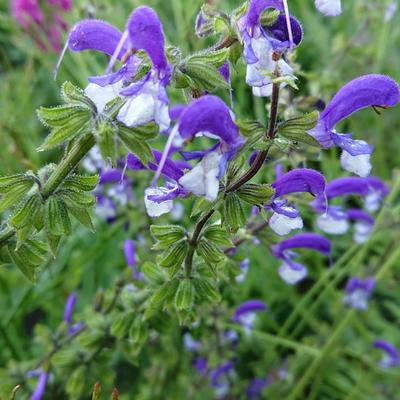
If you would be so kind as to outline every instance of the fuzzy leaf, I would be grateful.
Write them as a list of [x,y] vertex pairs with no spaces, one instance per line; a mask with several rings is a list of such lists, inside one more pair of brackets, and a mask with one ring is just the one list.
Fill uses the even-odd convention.
[[136,155],[145,166],[147,163],[153,159],[153,155],[150,147],[145,140],[140,140],[134,135],[132,133],[128,128],[120,128],[118,131],[118,136],[121,141],[129,151]]
[[70,234],[71,230],[71,223],[69,218],[68,213],[67,207],[63,200],[56,196],[52,196],[47,199],[45,207],[45,216],[46,228],[52,235],[57,236],[66,235]]
[[71,82],[67,81],[62,84],[61,95],[65,103],[87,107],[94,112],[96,108],[95,104],[87,97],[84,94],[83,90],[76,86],[74,86]]
[[142,265],[141,269],[147,279],[152,283],[159,285],[163,283],[165,279],[165,277],[163,271],[154,263],[150,262],[146,262]]
[[176,225],[167,225],[163,226],[155,225],[150,226],[150,231],[153,237],[159,241],[152,248],[157,250],[164,249],[168,247],[172,244],[177,242],[185,237],[185,231],[183,227]]
[[111,334],[116,337],[120,339],[121,339],[126,335],[128,334],[131,325],[135,317],[135,315],[133,311],[127,311],[117,315],[116,319],[113,322],[110,329]]
[[233,244],[228,235],[228,234],[225,229],[218,225],[209,225],[204,231],[203,236],[209,241],[219,246],[233,247]]
[[170,268],[181,265],[186,256],[188,250],[188,246],[185,240],[181,240],[180,242],[176,243],[165,250],[161,257],[160,266],[166,268]]
[[48,107],[41,107],[37,110],[37,114],[39,119],[45,126],[52,127],[61,127],[69,123],[71,120],[83,118],[87,117],[90,118],[90,111],[86,108],[78,106],[64,105],[59,106],[47,108]]
[[214,266],[219,263],[219,262],[225,258],[225,256],[221,249],[209,240],[202,239],[196,249],[196,251],[200,257],[202,257],[205,262],[210,265]]
[[210,65],[203,62],[189,60],[187,64],[183,68],[182,72],[186,73],[190,78],[192,78],[196,86],[196,88],[211,91],[215,90],[217,88],[222,88],[229,89],[229,85],[222,76],[219,72],[216,67]]
[[89,212],[84,208],[82,208],[68,207],[68,210],[77,221],[81,224],[87,228],[92,232],[95,232],[95,227],[94,227],[92,219]]
[[158,125],[154,122],[150,122],[149,124],[139,126],[131,128],[125,126],[120,124],[118,125],[118,129],[123,131],[127,136],[132,136],[136,139],[142,141],[146,141],[151,140],[157,137],[159,133],[159,129]]
[[212,207],[213,203],[205,199],[205,197],[197,197],[194,203],[193,207],[191,211],[190,217],[192,218],[203,212],[205,212],[209,210]]
[[257,121],[251,120],[245,119],[247,120],[240,120],[240,119],[236,121],[242,135],[246,137],[251,137],[259,135],[264,133],[266,129],[265,126]]
[[63,188],[70,189],[76,189],[80,191],[90,191],[94,190],[97,186],[99,181],[99,176],[97,175],[91,175],[85,176],[81,175],[77,175],[73,174],[75,175],[71,175],[67,178],[66,179],[63,184]]
[[0,213],[13,206],[17,205],[31,188],[32,188],[33,184],[31,180],[22,180],[17,182],[11,187],[9,187],[6,193],[1,196],[0,203]]
[[147,339],[148,335],[148,331],[147,327],[140,318],[136,318],[132,324],[129,331],[129,338],[133,343],[138,344],[143,344]]
[[187,279],[180,280],[178,288],[175,295],[175,305],[178,310],[189,310],[193,306],[195,291],[195,289],[191,279]]
[[15,187],[20,185],[24,186],[26,185],[30,185],[30,188],[33,184],[33,180],[31,176],[24,174],[14,174],[16,175],[6,176],[0,176],[0,193],[7,193],[10,189],[14,189]]
[[57,194],[66,204],[70,208],[87,208],[91,207],[96,204],[96,199],[94,195],[90,194],[74,189],[63,189],[59,191],[58,190]]
[[167,282],[160,287],[153,295],[150,300],[149,305],[149,309],[159,309],[163,307],[167,302],[174,298],[177,289],[179,284],[179,279],[174,279]]
[[223,206],[223,214],[226,224],[235,231],[239,227],[244,226],[246,222],[246,215],[240,200],[236,193],[231,193],[226,196]]
[[212,303],[219,303],[221,300],[221,296],[217,288],[208,280],[204,279],[194,278],[193,280],[193,284],[195,288],[196,292],[196,293],[200,298]]
[[35,217],[40,210],[42,206],[41,196],[37,193],[25,199],[11,218],[10,221],[11,225],[12,225],[18,229],[22,228],[29,224]]
[[255,205],[263,205],[269,202],[274,193],[274,189],[270,185],[266,184],[246,184],[236,191],[236,192],[240,199],[250,204]]
[[116,144],[115,140],[117,129],[111,125],[106,123],[100,123],[97,127],[96,132],[97,142],[99,146],[102,157],[105,160],[109,160],[112,166],[116,166],[117,155],[116,148]]
[[223,65],[226,61],[228,56],[228,49],[224,48],[219,50],[200,53],[190,56],[187,60],[187,64],[194,63],[199,63],[208,64],[218,68],[219,67]]

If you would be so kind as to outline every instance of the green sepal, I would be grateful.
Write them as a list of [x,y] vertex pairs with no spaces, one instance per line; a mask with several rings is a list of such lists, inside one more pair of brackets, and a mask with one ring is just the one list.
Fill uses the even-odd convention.
[[103,121],[103,122],[99,123],[96,129],[96,133],[97,143],[99,147],[101,155],[104,160],[109,160],[111,166],[115,166],[117,159],[117,151],[115,137],[116,137],[117,129],[116,127],[110,124]]
[[153,237],[158,241],[152,248],[157,250],[164,249],[177,242],[185,237],[185,230],[183,227],[176,225],[167,225],[161,226],[157,225],[153,225],[150,227],[150,231]]
[[179,310],[188,310],[192,308],[194,300],[195,294],[195,289],[191,279],[185,278],[179,282],[179,285],[176,292],[174,301],[175,303],[175,307]]
[[167,268],[171,268],[175,266],[180,266],[185,258],[187,254],[188,250],[188,245],[185,240],[181,240],[181,241],[174,244],[167,248],[161,256],[160,266]]
[[119,130],[123,130],[126,134],[127,135],[132,135],[138,140],[146,141],[154,139],[158,136],[159,132],[159,126],[154,122],[150,122],[150,123],[131,128],[125,126],[121,124],[118,124],[117,126]]
[[209,241],[213,243],[218,246],[234,247],[232,242],[228,236],[228,234],[225,229],[218,225],[209,225],[204,231],[203,236]]
[[54,235],[47,231],[46,232],[46,236],[47,242],[49,246],[51,253],[53,256],[53,258],[56,258],[58,251],[59,244],[61,240],[61,236],[57,235]]
[[28,191],[32,188],[33,184],[32,180],[21,180],[15,183],[12,187],[8,187],[7,192],[2,195],[0,201],[0,213],[4,212],[7,209],[16,205],[21,201]]
[[27,174],[14,174],[16,175],[4,176],[0,176],[0,193],[3,194],[13,189],[17,186],[29,186],[29,188],[33,185],[34,181],[33,182],[33,177]]
[[145,140],[138,139],[136,135],[132,133],[132,131],[128,128],[120,127],[118,130],[118,136],[121,141],[127,149],[138,157],[141,162],[146,166],[148,162],[153,160],[153,155],[150,147]]
[[264,134],[264,133],[266,129],[264,125],[257,121],[247,119],[243,120],[238,119],[236,122],[242,135],[248,138]]
[[67,206],[63,200],[55,195],[48,197],[46,202],[45,209],[45,222],[47,231],[51,234],[55,236],[69,235],[71,231],[71,223],[68,214]]
[[251,184],[247,183],[240,187],[236,192],[236,193],[240,199],[252,205],[259,205],[261,206],[269,202],[275,192],[271,185],[267,184]]
[[208,280],[206,279],[193,278],[193,284],[195,288],[196,294],[202,300],[206,300],[207,302],[214,303],[219,303],[221,300],[221,296],[218,289]]
[[196,249],[197,254],[202,257],[205,262],[210,265],[215,266],[225,258],[225,255],[221,249],[212,242],[203,238],[199,243]]
[[37,193],[24,199],[10,219],[10,224],[16,228],[20,229],[24,227],[30,223],[35,217],[37,212],[41,209],[42,205],[41,195]]
[[226,62],[228,55],[228,49],[224,48],[219,50],[211,51],[205,51],[201,53],[195,54],[189,57],[186,61],[188,64],[193,63],[201,63],[211,65],[217,68],[221,66]]
[[91,207],[96,204],[96,199],[94,195],[90,194],[74,189],[62,189],[57,192],[57,196],[59,196],[66,204],[70,208],[87,208]]
[[62,106],[50,107],[40,107],[37,111],[37,115],[41,123],[46,126],[51,128],[62,127],[74,120],[82,118],[90,118],[90,111],[86,107],[71,105],[60,105]]
[[312,146],[322,148],[319,142],[309,134],[306,132],[315,127],[318,122],[319,116],[319,111],[313,111],[313,112],[305,114],[299,117],[294,118],[286,121],[278,125],[278,134],[283,137],[293,142],[298,142],[307,144]]
[[139,317],[134,320],[129,330],[129,338],[131,342],[137,344],[141,344],[145,343],[148,337],[149,332],[146,325],[142,320],[140,317]]
[[95,232],[95,228],[90,214],[87,209],[83,208],[79,208],[71,207],[68,206],[68,210],[77,221],[84,226],[89,229],[92,233]]
[[99,181],[99,175],[90,175],[86,176],[73,174],[66,178],[66,179],[63,183],[63,188],[68,189],[76,189],[80,191],[90,191],[95,190],[97,186]]
[[147,310],[156,310],[160,309],[167,303],[173,299],[179,284],[179,280],[175,278],[165,283],[154,293],[149,302]]
[[228,227],[234,230],[245,225],[246,221],[246,215],[239,197],[236,193],[229,193],[226,197],[223,206],[223,214],[224,220]]
[[147,279],[152,283],[157,285],[161,285],[165,280],[165,276],[163,272],[155,263],[149,262],[145,262],[142,266],[141,270]]
[[117,315],[117,316],[111,325],[110,332],[112,335],[120,339],[121,339],[127,335],[135,317],[135,313],[133,311],[129,310],[129,311],[124,312]]
[[212,65],[197,61],[191,61],[189,60],[185,66],[181,67],[181,71],[188,75],[194,82],[196,89],[200,89],[209,91],[213,91],[217,88],[222,88],[229,89],[229,85],[222,76],[219,72],[217,68]]
[[84,92],[80,87],[74,86],[71,82],[67,81],[62,85],[61,92],[61,96],[65,103],[73,105],[85,106],[89,108],[92,112],[96,111],[96,105],[92,101],[92,100],[85,96]]

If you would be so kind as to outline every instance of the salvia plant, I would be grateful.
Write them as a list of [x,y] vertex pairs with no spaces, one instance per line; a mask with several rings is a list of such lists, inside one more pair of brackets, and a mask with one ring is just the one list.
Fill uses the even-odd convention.
[[[83,225],[89,234],[94,231],[93,213],[112,224],[121,220],[127,231],[123,249],[128,269],[114,282],[114,288],[98,292],[92,306],[75,316],[77,293],[71,293],[66,302],[64,317],[55,333],[42,328],[37,337],[38,359],[11,365],[1,376],[0,387],[13,398],[50,399],[100,399],[100,375],[106,398],[119,398],[116,379],[115,352],[124,355],[117,367],[131,372],[137,398],[203,399],[208,398],[241,399],[397,399],[400,357],[395,345],[378,334],[366,345],[373,357],[359,348],[335,347],[348,325],[367,307],[379,282],[397,261],[398,252],[366,271],[346,269],[355,259],[360,266],[369,252],[363,244],[374,239],[383,222],[382,203],[390,207],[398,196],[399,184],[392,188],[370,173],[373,147],[363,139],[362,132],[344,132],[342,121],[364,108],[384,119],[384,110],[400,102],[399,85],[390,77],[377,74],[362,75],[346,83],[325,105],[319,97],[302,98],[296,94],[301,83],[302,69],[296,62],[297,48],[302,45],[303,29],[300,21],[290,14],[288,0],[249,0],[227,14],[208,1],[197,14],[195,33],[212,45],[195,54],[184,54],[176,44],[166,44],[162,23],[154,10],[146,5],[134,9],[121,30],[105,21],[94,19],[81,20],[70,31],[54,75],[58,75],[65,52],[99,52],[109,56],[102,76],[89,76],[86,88],[67,81],[61,87],[62,105],[38,108],[37,116],[50,133],[37,150],[63,149],[60,160],[41,169],[0,177],[0,211],[5,216],[0,231],[1,263],[14,265],[33,283],[50,258],[57,258],[68,236]],[[302,292],[299,302],[290,307],[283,297],[275,310],[252,294],[233,310],[227,304],[237,296],[249,270],[249,261],[240,250],[247,242],[259,243],[279,261],[279,267],[264,274],[266,279]],[[319,321],[311,313],[321,302],[321,294],[342,283],[341,319],[327,336],[301,341],[296,339],[307,329],[318,332]],[[266,104],[263,122],[236,115],[234,78],[239,68],[246,69],[245,79],[253,94]],[[347,174],[328,181],[317,168],[321,154],[333,148],[339,149],[338,163]],[[315,0],[316,9],[328,17],[341,15],[341,0]],[[354,243],[343,249],[335,249],[335,237],[352,230]],[[139,197],[134,221],[127,218],[133,195]],[[246,366],[239,355],[251,353],[261,361]],[[153,365],[149,355],[155,346],[161,355]],[[185,102],[173,104],[171,94],[181,93]],[[307,282],[319,273],[323,277],[309,289]],[[180,374],[189,369],[193,370],[192,378]],[[392,385],[381,385],[383,375]],[[346,330],[349,338],[360,333]]]

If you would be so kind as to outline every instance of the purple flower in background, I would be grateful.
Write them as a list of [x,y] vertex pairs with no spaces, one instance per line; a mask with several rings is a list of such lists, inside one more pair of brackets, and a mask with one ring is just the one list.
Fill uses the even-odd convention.
[[184,347],[187,352],[198,352],[201,348],[201,343],[193,338],[193,336],[188,332],[186,332],[183,336],[183,341]]
[[[168,109],[168,99],[166,88],[170,81],[171,69],[167,61],[164,48],[164,36],[162,24],[154,10],[149,7],[143,6],[135,9],[129,18],[125,32],[122,34],[118,29],[107,23],[99,20],[84,20],[75,25],[70,34],[67,44],[68,48],[73,51],[95,50],[112,56],[106,75],[89,78],[90,83],[85,90],[85,94],[96,104],[98,112],[102,112],[106,104],[118,96],[126,97],[126,101],[116,117],[119,121],[130,127],[148,124],[153,121],[159,125],[161,133],[169,128],[170,120]],[[139,50],[144,50],[148,55],[152,63],[152,69],[139,81],[132,82],[133,77],[142,61],[133,53]],[[124,63],[118,71],[112,73],[110,70],[117,59]]]
[[289,284],[296,284],[307,276],[307,269],[304,265],[294,262],[293,259],[298,255],[291,249],[302,248],[309,249],[317,251],[325,255],[329,255],[331,252],[331,242],[323,236],[313,233],[300,233],[288,239],[284,240],[272,247],[273,255],[283,261],[283,263],[279,269],[279,274],[284,281]]
[[247,396],[249,400],[257,400],[261,396],[263,391],[266,387],[272,383],[272,378],[271,380],[268,376],[267,378],[254,378],[249,384],[246,391]]
[[379,349],[383,351],[384,355],[381,361],[380,362],[380,366],[385,369],[395,367],[400,367],[400,356],[398,351],[394,345],[384,340],[376,340],[374,343],[374,347]]
[[[288,15],[287,5],[284,1],[278,0],[251,0],[247,12],[238,22],[242,40],[244,45],[244,58],[247,65],[246,81],[253,89],[254,96],[270,96],[272,93],[272,79],[275,69],[279,71],[280,76],[293,76],[293,70],[281,55],[287,49],[299,45],[302,39],[302,29],[300,23],[293,17]],[[273,8],[282,12],[271,26],[262,26],[260,19],[263,11],[268,8]],[[279,53],[278,57],[274,56]]]
[[376,283],[375,279],[371,277],[364,279],[356,277],[351,277],[346,285],[345,294],[343,301],[344,304],[360,310],[367,310],[368,306],[368,302],[371,296]]
[[31,397],[31,400],[40,400],[43,398],[45,391],[47,383],[48,378],[48,374],[44,371],[40,374],[38,382],[34,391]]
[[280,176],[271,186],[276,190],[272,202],[266,209],[273,209],[273,214],[269,221],[269,225],[274,232],[282,236],[289,234],[292,230],[303,228],[303,221],[295,207],[287,205],[287,200],[277,200],[282,196],[295,193],[309,193],[314,196],[319,203],[325,203],[325,178],[319,172],[309,169],[300,168],[290,171]]
[[371,232],[375,221],[373,217],[365,211],[358,209],[348,209],[347,212],[347,216],[349,220],[354,221],[354,232],[353,237],[354,241],[358,244],[362,244],[368,241]]
[[76,293],[71,293],[68,297],[66,303],[65,302],[64,315],[64,320],[66,323],[68,327],[68,332],[71,334],[75,333],[83,327],[83,323],[79,322],[75,324],[73,324],[72,320],[72,316],[74,311],[77,299],[77,297]]
[[315,0],[315,4],[317,8],[320,12],[326,16],[336,16],[340,15],[342,11],[341,6],[341,0]]
[[194,360],[193,365],[193,366],[201,375],[205,376],[207,374],[208,370],[208,360],[205,358],[198,357]]
[[249,334],[253,328],[256,321],[256,313],[260,311],[264,311],[268,308],[262,301],[256,300],[250,300],[243,303],[236,309],[234,314],[232,318],[234,322],[238,323],[243,327],[246,334]]
[[[49,44],[55,52],[60,52],[62,45],[62,32],[66,31],[68,26],[62,16],[63,13],[71,11],[72,7],[72,0],[54,1],[48,1],[48,6],[47,8],[40,5],[40,1],[36,0],[11,0],[11,12],[13,16],[18,22],[30,35],[39,48],[47,53]],[[48,44],[42,40],[46,37]]]
[[241,271],[236,277],[236,282],[241,283],[246,279],[248,272],[250,264],[250,260],[249,258],[245,258],[244,260],[240,262],[239,267]]
[[138,278],[139,274],[135,267],[136,267],[136,246],[133,240],[127,239],[124,243],[123,249],[125,258],[127,264],[130,268],[132,272],[132,276],[135,278]]
[[228,394],[230,389],[229,376],[232,376],[234,372],[234,365],[232,361],[227,361],[214,369],[210,371],[209,375],[210,377],[210,384],[214,391],[217,398],[223,397]]
[[341,159],[342,168],[366,178],[370,173],[371,167],[369,159],[374,147],[361,140],[352,140],[352,133],[342,134],[335,132],[335,125],[355,112],[364,108],[372,106],[381,107],[389,107],[394,106],[400,101],[400,95],[399,88],[396,82],[387,76],[374,74],[359,77],[351,81],[341,88],[333,98],[321,114],[319,121],[316,127],[309,131],[309,134],[319,141],[319,142],[325,149],[335,145],[343,149]]

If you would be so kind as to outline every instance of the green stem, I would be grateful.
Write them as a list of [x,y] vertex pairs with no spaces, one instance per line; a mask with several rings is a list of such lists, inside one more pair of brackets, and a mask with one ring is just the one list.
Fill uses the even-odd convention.
[[87,135],[78,142],[71,150],[62,160],[45,184],[42,191],[42,196],[45,200],[53,193],[55,192],[67,176],[74,170],[77,165],[88,152],[95,144],[95,139],[93,135]]

